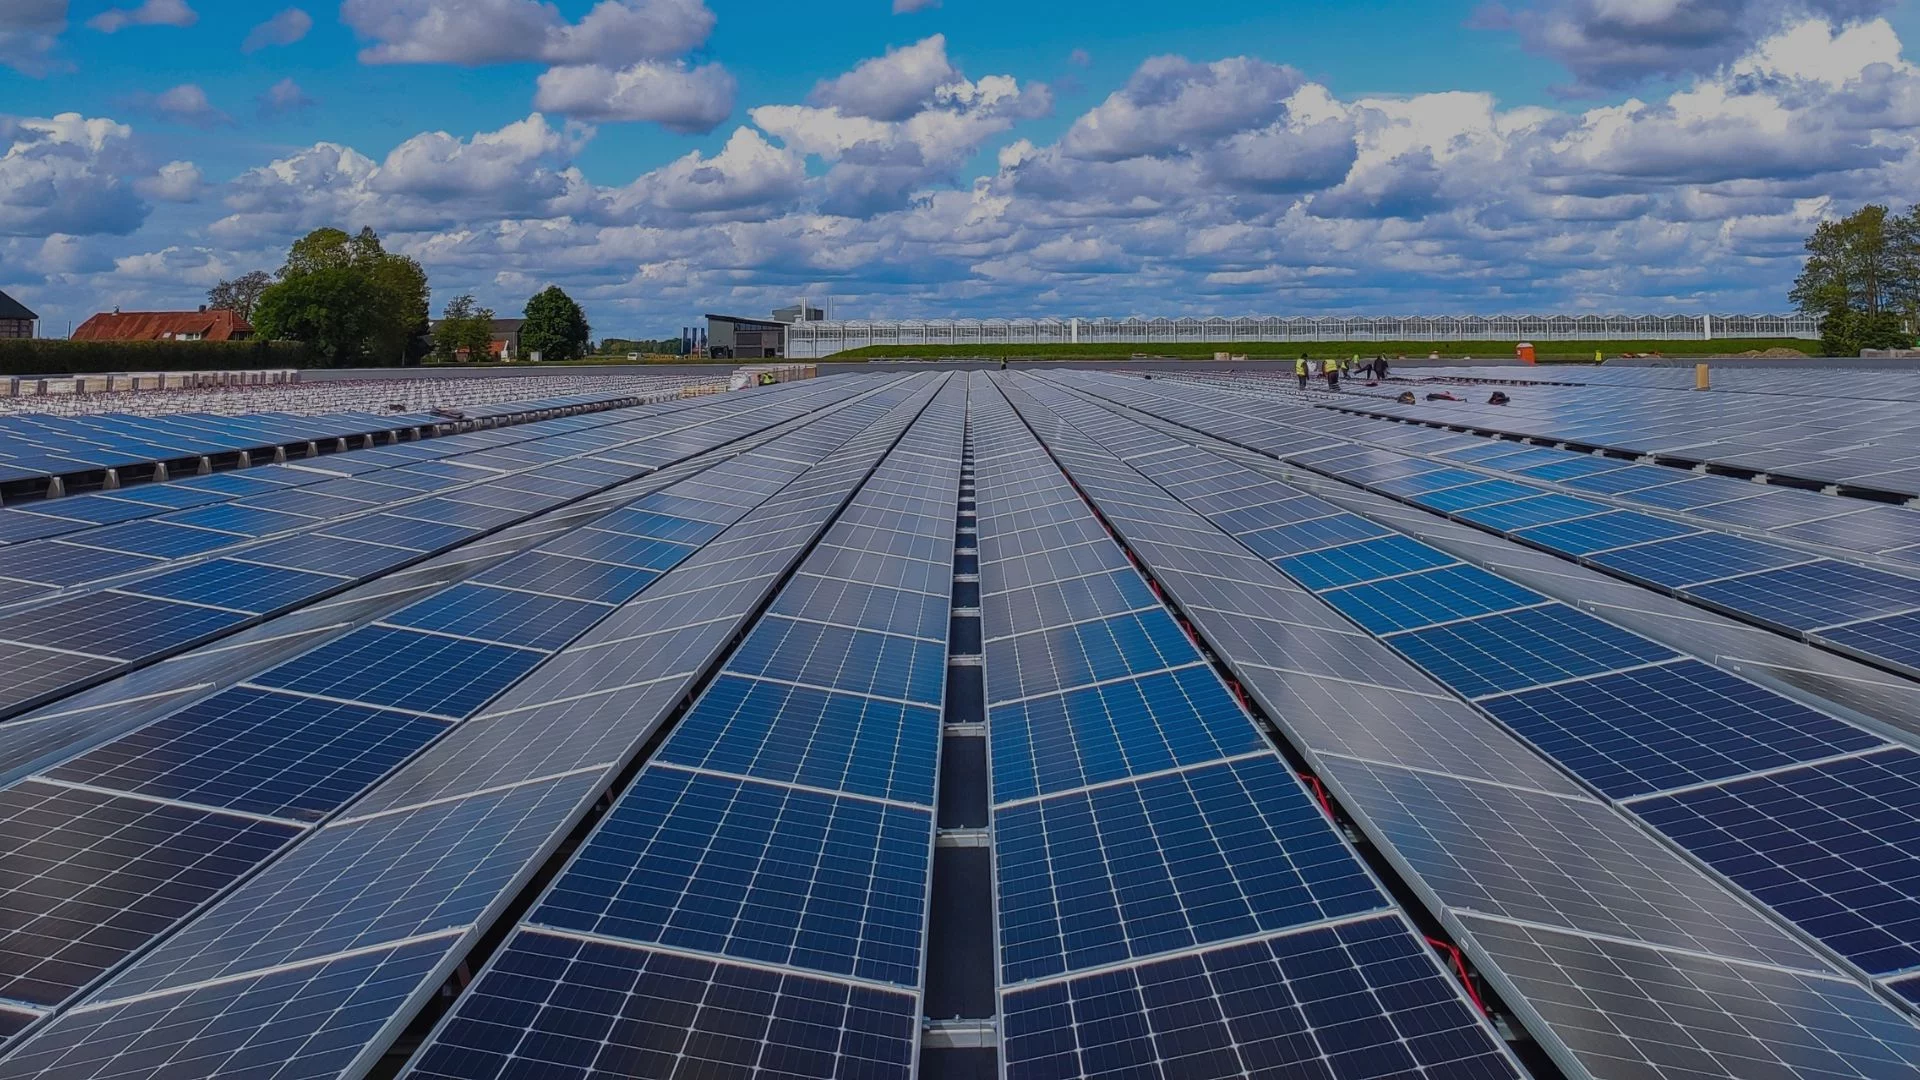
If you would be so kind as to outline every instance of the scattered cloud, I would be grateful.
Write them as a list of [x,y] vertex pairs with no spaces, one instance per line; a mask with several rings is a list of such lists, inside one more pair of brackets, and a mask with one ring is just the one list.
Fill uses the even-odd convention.
[[941,0],[893,0],[892,7],[892,13],[896,15],[912,13],[927,10],[936,9],[941,6]]
[[174,203],[190,203],[198,200],[205,187],[201,170],[191,162],[175,161],[163,166],[153,175],[135,182],[135,189],[140,195],[150,200]]
[[44,74],[49,68],[58,37],[67,28],[68,0],[9,0],[0,10],[0,63],[30,75]]
[[595,65],[559,66],[539,76],[535,108],[589,121],[651,121],[677,133],[698,134],[713,130],[732,114],[737,87],[735,78],[717,63],[693,67],[683,62],[644,61],[618,70]]
[[568,23],[553,4],[534,0],[345,0],[340,13],[344,22],[369,43],[360,53],[361,61],[372,64],[437,63],[473,66],[516,61],[536,61],[559,65],[595,64],[619,67],[641,61],[680,57],[707,41],[716,19],[702,0],[601,0],[577,23]]
[[129,104],[135,109],[169,121],[201,127],[212,127],[230,123],[232,119],[214,106],[203,89],[195,84],[181,84],[156,94],[141,92],[129,97]]
[[936,34],[908,47],[889,49],[884,56],[864,61],[847,73],[816,85],[808,99],[810,104],[839,110],[842,114],[884,121],[900,121],[917,113],[931,100],[938,89],[960,79],[960,73],[947,57],[945,35]]
[[89,118],[69,112],[49,119],[0,120],[0,143],[7,147],[0,157],[0,236],[44,237],[54,233],[76,236],[131,233],[145,221],[149,209],[124,177],[137,172],[130,127],[104,118]]
[[242,52],[248,54],[270,47],[291,45],[303,39],[312,30],[313,20],[309,14],[298,8],[287,8],[256,26],[249,32],[242,45]]
[[1843,24],[1875,16],[1892,6],[1891,0],[1540,0],[1511,9],[1498,2],[1487,3],[1475,14],[1469,25],[1517,34],[1526,49],[1560,62],[1575,79],[1560,90],[1570,96],[1590,96],[1635,85],[1648,79],[1710,74],[1749,51],[1758,43],[1811,17]]
[[138,7],[109,9],[89,20],[87,24],[90,28],[110,34],[131,26],[166,26],[184,28],[197,24],[198,16],[185,0],[144,0]]
[[257,99],[258,109],[262,116],[270,117],[299,112],[317,104],[291,76],[280,80],[261,94]]
[[1085,48],[1076,48],[1068,55],[1068,63],[1076,67],[1089,67],[1092,62],[1091,54]]

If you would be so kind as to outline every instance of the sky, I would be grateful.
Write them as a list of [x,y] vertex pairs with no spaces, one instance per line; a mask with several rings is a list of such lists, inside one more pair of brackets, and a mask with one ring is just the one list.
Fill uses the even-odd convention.
[[843,318],[1781,311],[1810,228],[1870,201],[1904,205],[1920,174],[1920,74],[1903,42],[1920,40],[1920,0],[1350,0],[1338,4],[1259,0],[814,0],[0,0],[0,288],[37,310],[50,337],[97,310],[191,307],[220,279],[281,266],[289,243],[314,227],[370,228],[427,268],[438,307],[465,292],[507,316],[550,283],[580,299],[599,336],[675,336],[707,311],[757,315],[805,296]]

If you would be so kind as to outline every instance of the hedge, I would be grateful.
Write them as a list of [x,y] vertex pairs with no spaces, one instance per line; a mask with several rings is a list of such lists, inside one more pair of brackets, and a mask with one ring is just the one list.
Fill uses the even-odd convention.
[[77,341],[62,339],[0,339],[0,375],[57,375],[83,373],[203,370],[239,370],[320,367],[319,359],[307,346],[294,342],[243,341],[237,342],[156,341],[149,342]]

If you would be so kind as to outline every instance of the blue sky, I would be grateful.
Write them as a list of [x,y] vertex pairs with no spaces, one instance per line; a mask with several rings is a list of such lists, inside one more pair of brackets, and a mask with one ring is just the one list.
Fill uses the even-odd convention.
[[1782,307],[1799,237],[1818,219],[1913,189],[1920,84],[1901,40],[1920,31],[1913,6],[1873,0],[1513,0],[1496,3],[1147,3],[1142,0],[827,0],[809,5],[741,0],[4,0],[0,29],[0,286],[39,309],[51,334],[98,308],[187,305],[221,276],[275,266],[288,241],[317,224],[370,225],[429,268],[438,302],[466,290],[507,311],[550,281],[577,293],[605,333],[671,333],[706,308],[757,310],[802,292],[831,297],[846,316],[1769,309]]

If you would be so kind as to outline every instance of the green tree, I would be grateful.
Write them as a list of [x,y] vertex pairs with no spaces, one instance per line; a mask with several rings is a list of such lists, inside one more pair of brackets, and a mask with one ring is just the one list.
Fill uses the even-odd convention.
[[1892,309],[1870,314],[1843,304],[1828,310],[1822,320],[1822,353],[1827,356],[1846,357],[1858,356],[1862,349],[1908,348],[1914,344],[1914,335],[1905,328],[1901,315]]
[[[267,322],[255,319],[257,332],[263,337],[302,341],[313,345],[337,367],[369,361],[392,366],[418,359],[428,329],[427,308],[428,285],[425,272],[415,260],[385,252],[376,234],[369,228],[354,236],[333,227],[315,230],[294,243],[274,285],[262,291],[255,312],[272,312]],[[322,312],[316,304],[349,302],[354,306]]]
[[1790,293],[1790,299],[1807,312],[1825,312],[1842,306],[1871,315],[1879,313],[1889,300],[1889,290],[1897,281],[1895,252],[1889,241],[1889,210],[1883,205],[1867,205],[1842,219],[1820,223],[1804,244],[1809,256]]
[[233,279],[222,280],[208,291],[207,303],[210,308],[232,311],[251,323],[254,309],[265,291],[272,286],[274,278],[266,272],[255,270]]
[[432,331],[433,357],[442,362],[454,362],[462,359],[462,352],[470,360],[488,359],[491,340],[491,325],[494,315],[491,310],[477,305],[472,294],[463,294],[448,302],[443,311],[443,317]]
[[298,274],[281,281],[265,291],[256,305],[252,322],[260,339],[299,341],[313,348],[331,366],[350,366],[365,359],[375,298],[366,276],[348,267],[333,267]]
[[590,341],[591,329],[580,306],[557,286],[550,286],[529,300],[524,310],[525,322],[521,331],[521,347],[526,356],[538,351],[544,360],[554,361],[575,359],[585,354]]

